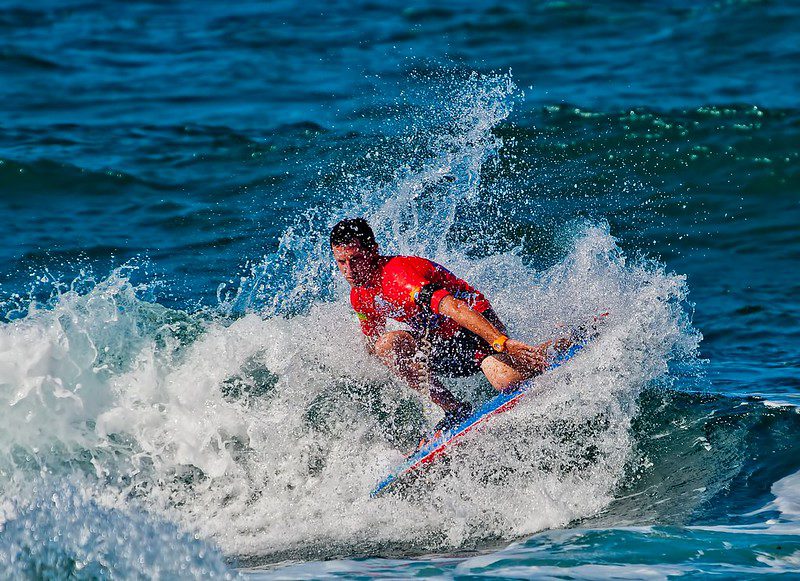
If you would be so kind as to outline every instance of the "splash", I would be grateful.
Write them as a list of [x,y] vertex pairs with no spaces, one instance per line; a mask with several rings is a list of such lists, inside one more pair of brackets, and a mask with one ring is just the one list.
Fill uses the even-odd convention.
[[[341,186],[346,201],[341,207],[311,210],[284,234],[278,253],[262,260],[232,293],[221,287],[218,312],[189,314],[161,307],[119,271],[81,292],[62,292],[52,303],[0,328],[0,397],[3,455],[0,477],[5,496],[19,495],[28,474],[78,475],[99,483],[110,503],[142,507],[216,541],[228,555],[247,555],[256,560],[366,553],[390,554],[473,547],[498,539],[513,538],[594,514],[608,505],[623,474],[631,445],[629,428],[640,389],[667,374],[669,361],[694,358],[698,339],[685,314],[686,280],[649,261],[629,262],[604,222],[588,223],[573,229],[561,260],[541,271],[529,266],[518,250],[476,253],[458,232],[492,228],[481,212],[485,194],[482,178],[503,150],[496,130],[509,114],[516,89],[508,76],[472,76],[436,110],[435,123],[409,130],[396,146],[401,158],[387,158],[380,146],[367,157],[380,168],[351,177]],[[335,278],[327,244],[328,227],[345,215],[364,215],[374,226],[385,251],[423,255],[441,262],[485,292],[516,337],[532,342],[552,337],[559,325],[579,324],[602,310],[612,312],[605,333],[573,364],[535,381],[533,398],[460,448],[450,464],[433,471],[414,493],[369,500],[369,491],[436,418],[432,410],[364,352],[341,279]],[[488,384],[478,379],[453,383],[453,389],[476,402],[487,395]]]
[[[142,503],[216,541],[230,554],[270,556],[447,549],[527,534],[598,512],[607,504],[622,473],[630,444],[628,430],[639,388],[667,372],[666,361],[691,353],[695,342],[678,307],[685,291],[683,280],[647,263],[629,267],[605,228],[587,228],[565,261],[542,273],[517,267],[513,284],[496,281],[498,267],[519,261],[517,257],[492,256],[471,262],[466,276],[490,292],[497,309],[518,335],[532,341],[549,336],[557,323],[574,321],[603,308],[626,316],[612,316],[608,330],[575,365],[537,381],[534,398],[460,450],[448,469],[433,472],[416,495],[369,500],[369,490],[413,442],[426,422],[435,419],[420,401],[364,353],[345,299],[315,304],[305,315],[263,318],[252,313],[232,321],[181,319],[154,304],[138,301],[130,286],[121,280],[101,285],[89,295],[63,297],[56,307],[3,327],[3,342],[22,361],[37,362],[23,368],[4,367],[2,385],[30,386],[26,392],[4,389],[9,464],[3,466],[6,491],[32,471],[62,474],[78,473],[102,483],[115,502]],[[466,398],[483,398],[486,386],[475,381],[454,385]]]
[[[443,259],[466,253],[470,248],[451,248],[454,232],[466,224],[472,230],[482,231],[487,225],[474,213],[481,208],[471,206],[481,198],[481,176],[487,164],[495,164],[504,142],[494,131],[508,117],[517,89],[509,75],[485,76],[473,73],[460,84],[441,91],[435,105],[418,112],[416,120],[401,137],[365,153],[368,164],[361,174],[346,171],[335,192],[344,204],[308,210],[281,238],[278,251],[252,266],[234,293],[222,285],[219,290],[221,308],[230,313],[257,312],[267,315],[306,312],[309,305],[336,297],[338,279],[332,276],[327,235],[336,222],[347,216],[364,216],[371,224],[386,253],[414,254]],[[323,192],[318,196],[327,199],[332,197]]]

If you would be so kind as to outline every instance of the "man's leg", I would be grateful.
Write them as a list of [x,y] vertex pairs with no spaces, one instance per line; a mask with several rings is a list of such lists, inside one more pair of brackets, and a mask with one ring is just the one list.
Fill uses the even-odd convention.
[[555,341],[548,341],[535,346],[540,356],[540,363],[534,366],[524,366],[514,361],[511,357],[504,353],[494,354],[485,358],[481,364],[481,369],[494,388],[502,392],[515,389],[519,383],[544,371],[547,367],[548,353],[553,347],[557,350],[567,348],[571,343],[566,338]]
[[415,356],[419,351],[419,346],[413,336],[408,331],[390,331],[383,334],[376,342],[374,347],[375,353],[382,362],[394,372],[402,378],[414,389],[423,393],[427,389],[432,401],[442,408],[445,412],[459,410],[464,405],[431,374]]

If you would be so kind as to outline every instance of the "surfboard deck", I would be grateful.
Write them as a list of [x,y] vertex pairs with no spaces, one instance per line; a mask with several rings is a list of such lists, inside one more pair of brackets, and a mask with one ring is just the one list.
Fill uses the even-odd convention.
[[[422,443],[415,451],[411,453],[401,465],[375,486],[369,495],[374,498],[388,491],[406,477],[433,463],[445,454],[467,434],[486,423],[490,418],[510,410],[519,403],[529,390],[530,382],[526,382],[524,386],[511,392],[500,393],[482,404],[467,418],[455,426]],[[573,345],[553,358],[544,373],[551,371],[563,365],[574,357],[588,345],[597,335],[596,331]]]

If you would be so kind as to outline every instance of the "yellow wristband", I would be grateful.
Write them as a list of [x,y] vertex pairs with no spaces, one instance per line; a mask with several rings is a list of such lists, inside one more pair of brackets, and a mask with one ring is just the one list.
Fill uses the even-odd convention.
[[508,337],[504,335],[501,335],[495,339],[491,344],[494,351],[499,352],[503,352],[505,349],[505,345],[508,339]]

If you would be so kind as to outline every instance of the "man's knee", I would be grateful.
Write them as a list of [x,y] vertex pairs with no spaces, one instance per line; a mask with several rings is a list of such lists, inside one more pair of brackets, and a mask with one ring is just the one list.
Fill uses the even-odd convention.
[[375,354],[381,357],[390,357],[394,358],[412,356],[416,348],[416,343],[410,333],[403,331],[389,331],[380,336],[376,341],[374,347]]
[[509,358],[503,354],[497,354],[485,358],[481,365],[482,371],[494,388],[501,392],[513,389],[522,381],[534,374],[523,374],[513,367]]

